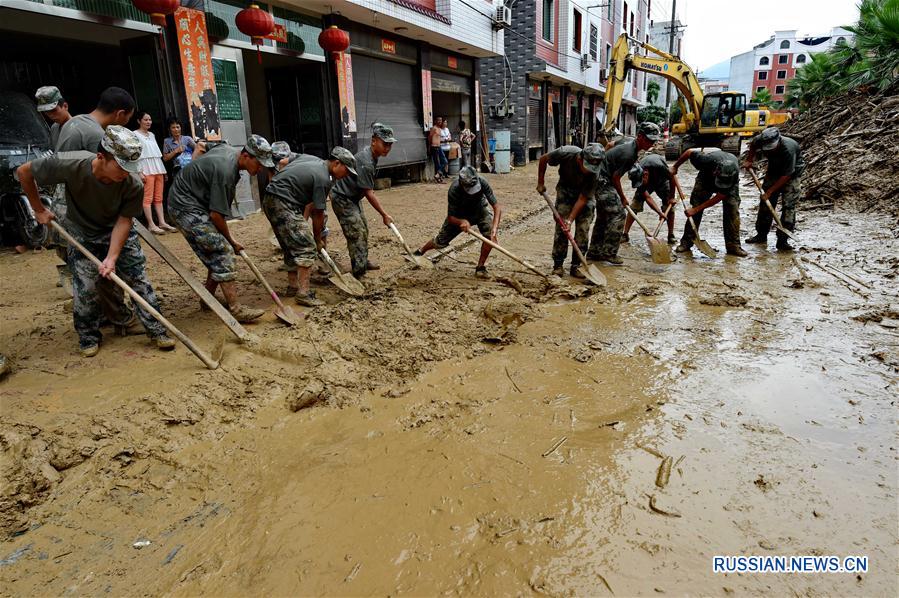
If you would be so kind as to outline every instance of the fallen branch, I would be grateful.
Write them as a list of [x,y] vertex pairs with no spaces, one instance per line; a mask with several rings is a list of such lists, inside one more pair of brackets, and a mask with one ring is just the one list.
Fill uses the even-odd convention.
[[559,447],[567,441],[567,436],[563,436],[560,440],[555,443],[551,448],[544,452],[541,456],[546,457],[550,455],[556,451]]

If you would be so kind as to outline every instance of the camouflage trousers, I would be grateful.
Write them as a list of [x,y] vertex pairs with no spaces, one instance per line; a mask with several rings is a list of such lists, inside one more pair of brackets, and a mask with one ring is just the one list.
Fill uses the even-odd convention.
[[[587,250],[590,225],[593,219],[595,208],[592,198],[576,217],[573,233],[576,243],[583,253]],[[556,201],[555,206],[563,220],[567,220],[579,196],[579,191],[556,187]],[[563,265],[568,252],[569,242],[567,237],[557,221],[555,225],[555,231],[553,240],[552,257],[555,268]],[[575,252],[572,252],[571,263],[572,268],[579,265],[580,261]]]
[[361,202],[342,197],[338,194],[331,194],[331,204],[341,226],[346,241],[354,275],[364,274],[368,263],[368,226]]
[[231,245],[216,228],[208,214],[200,214],[169,209],[170,216],[196,255],[206,267],[215,282],[228,282],[236,279],[236,260],[234,251]]
[[[723,209],[723,234],[726,244],[740,246],[740,217],[739,212],[740,200],[738,187],[734,186],[732,193],[722,201]],[[706,190],[698,177],[690,196],[690,204],[692,208],[705,202],[717,192],[714,188]],[[684,232],[680,244],[691,247],[696,236],[688,221],[684,227]],[[698,230],[703,217],[703,211],[692,217]]]
[[[134,311],[126,304],[123,291],[109,279],[101,278],[98,282],[97,287],[102,312],[106,322],[115,325],[126,325],[134,318]],[[56,267],[62,283],[62,277],[72,281],[72,272],[68,265],[68,243],[52,228],[47,245],[54,246],[58,257],[63,263]],[[55,188],[53,210],[58,222],[64,222],[67,210],[65,185],[61,184]]]
[[270,194],[265,194],[262,204],[262,208],[271,225],[283,253],[285,269],[290,272],[295,271],[298,267],[307,268],[312,266],[316,257],[316,245],[312,229],[302,213],[298,213],[284,204],[278,197]]
[[[481,235],[489,239],[491,234],[493,219],[493,213],[490,209],[485,207],[481,210],[479,214],[469,214],[466,219],[472,224],[476,225],[480,231]],[[436,248],[441,249],[447,247],[454,238],[463,232],[458,226],[445,220],[440,230],[433,241]]]
[[[67,262],[73,274],[73,320],[81,348],[98,344],[103,336],[100,331],[101,301],[99,293],[100,280],[109,280],[101,277],[96,266],[76,248],[69,246],[67,250]],[[146,260],[141,248],[136,232],[132,229],[128,236],[116,263],[116,274],[153,307],[159,312],[159,302],[146,274],[145,265]],[[137,305],[137,314],[151,339],[166,334],[166,328]],[[104,260],[109,250],[110,239],[108,237],[100,241],[80,241],[84,247],[100,260]]]
[[617,255],[623,233],[626,216],[626,211],[616,190],[611,184],[606,183],[598,186],[595,193],[596,209],[596,220],[594,224],[587,255],[588,259],[601,259]]
[[[801,175],[791,178],[779,192],[769,199],[772,206],[776,209],[779,200],[781,204],[781,211],[780,218],[783,225],[787,230],[793,231],[795,227],[797,205],[802,192]],[[773,216],[764,203],[760,202],[756,223],[756,230],[759,235],[766,236],[770,230],[773,220]],[[770,179],[766,177],[763,183],[763,189],[767,192],[773,185],[776,179]],[[783,242],[787,241],[787,235],[776,229],[777,239]]]

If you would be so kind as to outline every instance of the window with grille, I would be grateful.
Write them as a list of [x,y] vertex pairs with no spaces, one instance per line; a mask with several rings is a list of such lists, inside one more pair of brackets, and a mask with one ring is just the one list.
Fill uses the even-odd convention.
[[554,0],[543,0],[542,31],[542,35],[543,39],[549,42],[553,42],[553,27],[554,5]]
[[594,61],[597,60],[598,44],[598,28],[594,25],[591,24],[590,29],[590,39],[589,52],[591,57]]

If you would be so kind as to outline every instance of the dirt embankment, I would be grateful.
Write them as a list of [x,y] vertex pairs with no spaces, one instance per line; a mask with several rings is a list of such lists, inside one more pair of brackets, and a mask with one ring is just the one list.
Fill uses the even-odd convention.
[[899,217],[899,166],[899,84],[883,92],[876,93],[859,90],[848,92],[821,102],[787,123],[783,128],[784,133],[800,139],[807,167],[803,179],[806,207],[843,205],[864,212],[871,210],[883,210]]

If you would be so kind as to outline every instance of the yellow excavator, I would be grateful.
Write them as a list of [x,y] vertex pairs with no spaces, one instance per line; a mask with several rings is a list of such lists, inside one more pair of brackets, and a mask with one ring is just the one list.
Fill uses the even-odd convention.
[[[629,71],[634,70],[655,74],[670,80],[678,92],[678,102],[681,108],[682,120],[671,127],[672,138],[666,143],[665,152],[667,160],[674,160],[688,149],[696,147],[718,147],[739,157],[742,137],[752,135],[764,129],[770,122],[770,112],[766,110],[748,110],[745,94],[737,92],[727,92],[704,94],[696,75],[687,64],[675,56],[631,37],[621,33],[613,49],[607,86],[604,132],[607,137],[614,135],[625,89],[632,84],[627,79]],[[647,55],[637,53],[640,48],[646,51]]]

